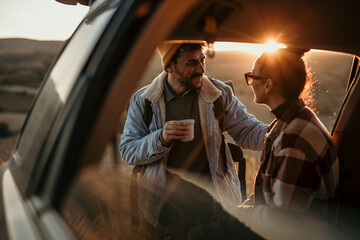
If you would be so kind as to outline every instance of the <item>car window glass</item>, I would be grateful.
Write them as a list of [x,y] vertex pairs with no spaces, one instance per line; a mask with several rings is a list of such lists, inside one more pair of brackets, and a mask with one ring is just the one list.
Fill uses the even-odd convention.
[[[313,108],[317,115],[329,132],[332,131],[346,92],[346,88],[353,58],[353,55],[328,51],[310,50],[304,57],[307,66],[311,77],[313,100]],[[253,50],[249,51],[240,50],[224,51],[216,51],[214,58],[206,57],[206,74],[210,77],[224,81],[232,80],[234,87],[235,95],[246,107],[248,112],[256,116],[256,118],[268,124],[272,122],[274,117],[265,105],[259,105],[254,102],[254,95],[250,86],[246,85],[244,78],[244,73],[251,71],[255,60],[261,54],[255,44],[251,44]],[[253,181],[258,169],[261,153],[262,152],[243,149],[247,163],[246,179],[247,189],[247,195],[249,195],[253,189]],[[155,52],[153,58],[145,72],[144,77],[140,82],[137,89],[150,83],[162,70],[161,60],[158,52]],[[229,142],[233,142],[230,136],[225,134]]]
[[49,75],[42,89],[37,97],[35,106],[30,112],[20,136],[15,152],[16,156],[15,161],[19,164],[26,162],[26,168],[31,169],[40,152],[54,122],[66,103],[67,99],[87,60],[106,25],[115,10],[110,10],[94,19],[91,24],[81,23],[78,29],[68,43],[65,49],[57,61]]
[[[169,226],[165,229],[155,229],[142,222],[138,225],[134,225],[134,207],[137,201],[133,196],[131,192],[133,180],[138,179],[139,173],[132,178],[133,166],[124,163],[118,151],[119,142],[126,116],[126,111],[121,117],[117,134],[108,144],[103,156],[98,165],[85,168],[77,175],[59,210],[66,221],[80,239],[115,238],[121,236],[122,239],[156,239],[164,237],[163,232],[179,234],[183,226]],[[314,107],[324,125],[331,131],[345,94],[346,87],[353,56],[344,54],[315,51],[311,51],[307,55],[307,61],[311,70],[313,81],[313,90],[315,102]],[[262,121],[270,123],[274,118],[267,107],[256,105],[253,101],[254,97],[250,86],[246,85],[243,73],[251,71],[253,63],[259,54],[239,51],[216,52],[215,58],[209,58],[205,61],[207,66],[206,75],[222,80],[232,80],[237,98],[246,106],[249,113],[253,114]],[[244,150],[244,154],[247,164],[246,174],[247,196],[252,192],[254,179],[257,172],[260,152]],[[161,61],[156,51],[146,70],[144,76],[140,81],[137,89],[150,83],[162,70]],[[243,226],[226,215],[223,220],[231,222],[230,229],[242,229]],[[228,141],[232,141],[228,135]],[[214,211],[209,208],[209,212]]]
[[333,52],[311,50],[306,59],[309,67],[312,80],[313,83],[314,107],[316,113],[329,132],[332,132],[337,117],[345,96],[348,80],[353,59],[352,55]]
[[[311,50],[304,56],[311,78],[312,92],[314,100],[313,108],[330,133],[333,130],[334,124],[346,92],[346,88],[351,66],[353,59],[353,55],[334,52],[315,50]],[[248,112],[255,115],[258,119],[266,123],[270,123],[274,118],[266,106],[257,105],[253,100],[254,96],[251,87],[245,84],[244,73],[251,71],[254,62],[260,54],[257,50],[252,51],[217,51],[214,58],[206,58],[206,74],[210,77],[224,81],[228,80],[232,80],[235,91],[235,95],[246,107]],[[156,52],[145,73],[145,76],[139,84],[139,88],[148,84],[162,71],[161,61],[158,53]]]
[[100,165],[87,168],[80,172],[70,189],[60,210],[65,220],[79,239],[116,239],[120,237],[122,239],[139,239],[138,235],[131,231],[131,203],[130,199],[131,177],[131,167],[117,161],[115,154],[115,150],[117,150],[117,146],[110,142],[107,147]]
[[[190,208],[181,209],[177,208],[176,210],[180,217],[180,224],[162,224],[155,227],[147,222],[141,215],[137,204],[140,195],[139,191],[149,190],[146,185],[142,185],[139,179],[141,172],[133,171],[134,167],[118,161],[118,157],[114,151],[116,147],[115,141],[111,141],[108,145],[101,161],[99,165],[86,168],[81,171],[74,182],[60,207],[60,211],[65,221],[70,227],[75,235],[80,239],[186,239],[187,235],[183,235],[189,227],[190,229],[190,239],[198,239],[197,237],[202,235],[208,237],[213,233],[217,235],[216,239],[227,239],[226,234],[235,234],[242,236],[246,239],[255,239],[256,234],[249,230],[241,223],[237,221],[222,209],[221,205],[206,191],[197,185],[183,180],[179,178],[172,179],[173,186],[171,197],[184,196],[179,188],[180,184],[196,189],[197,192],[207,195],[211,203],[202,208],[208,221],[208,225],[200,225],[196,222],[190,224],[185,220],[190,212],[197,214],[195,209],[192,206],[193,202],[189,201],[183,197],[176,199],[183,202]],[[213,232],[209,232],[209,228],[217,229]],[[222,231],[222,227],[226,228],[226,231]],[[171,214],[166,217],[172,218]]]
[[106,25],[115,10],[110,10],[100,15],[95,19],[88,24],[86,21],[82,23],[78,31],[74,35],[66,48],[62,54],[53,70],[50,75],[50,77],[53,81],[60,99],[63,103],[66,101],[72,87],[75,82],[74,80],[78,77],[81,71],[87,60]]

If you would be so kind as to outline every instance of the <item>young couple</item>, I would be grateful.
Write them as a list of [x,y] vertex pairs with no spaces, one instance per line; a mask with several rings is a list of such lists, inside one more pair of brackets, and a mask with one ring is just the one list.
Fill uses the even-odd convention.
[[[276,119],[268,126],[246,112],[246,108],[234,95],[230,87],[218,80],[211,79],[205,75],[205,59],[206,43],[199,41],[166,41],[158,44],[164,71],[149,84],[133,95],[121,140],[120,149],[123,160],[128,164],[144,166],[139,179],[139,208],[144,219],[154,227],[165,226],[184,218],[184,230],[180,235],[186,238],[195,224],[208,224],[214,214],[208,211],[214,203],[214,197],[235,217],[252,229],[260,232],[269,230],[268,218],[273,212],[288,213],[298,215],[324,216],[330,201],[335,198],[338,181],[338,160],[336,150],[331,136],[311,109],[307,107],[301,97],[303,92],[310,80],[302,57],[304,52],[284,48],[272,53],[264,53],[256,61],[252,70],[245,74],[246,83],[251,86],[255,96],[254,101],[259,104],[266,104]],[[241,199],[239,182],[229,148],[223,144],[223,131],[228,132],[240,147],[249,149],[262,151],[260,166],[255,182],[254,193],[245,201]],[[189,128],[181,119],[195,119],[194,138],[190,143],[181,141],[188,134]],[[146,123],[143,117],[146,110],[146,101],[150,101],[153,115],[150,124]],[[214,112],[215,100],[222,104],[224,115],[219,122]],[[264,219],[265,228],[259,229],[258,219]],[[197,179],[195,184],[189,184],[195,182],[188,179]]]

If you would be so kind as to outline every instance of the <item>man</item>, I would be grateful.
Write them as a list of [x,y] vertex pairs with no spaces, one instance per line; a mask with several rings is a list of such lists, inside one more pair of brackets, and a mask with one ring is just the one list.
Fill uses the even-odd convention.
[[[241,203],[240,185],[229,148],[225,145],[225,153],[221,155],[222,131],[227,131],[241,147],[260,151],[264,145],[264,136],[267,126],[259,121],[253,116],[247,113],[245,108],[233,94],[231,88],[218,80],[210,80],[205,74],[205,51],[206,43],[202,41],[165,41],[160,44],[158,49],[161,56],[164,71],[154,79],[150,85],[146,86],[133,95],[121,140],[120,149],[123,160],[129,164],[144,166],[139,182],[139,206],[145,219],[156,227],[163,219],[168,220],[164,214],[164,209],[168,209],[173,201],[179,204],[186,204],[186,199],[179,200],[180,196],[172,194],[173,189],[185,189],[181,193],[189,197],[200,198],[198,206],[210,205],[208,201],[201,198],[205,193],[189,187],[187,181],[179,180],[178,175],[195,175],[207,189],[206,190],[215,194],[220,200],[229,201],[236,205]],[[195,119],[194,140],[190,142],[182,142],[189,130],[186,124],[180,121],[182,119]],[[225,114],[221,126],[215,116],[213,108],[215,100],[220,97]],[[152,112],[152,120],[148,127],[143,117],[147,110],[145,98],[151,102]],[[189,206],[197,206],[191,199]]]

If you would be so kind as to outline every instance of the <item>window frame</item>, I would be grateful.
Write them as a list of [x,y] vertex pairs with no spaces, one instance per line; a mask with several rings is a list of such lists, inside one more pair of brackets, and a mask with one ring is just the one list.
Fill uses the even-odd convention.
[[[136,23],[134,16],[142,1],[124,1],[124,5],[118,8],[96,46],[70,95],[65,107],[49,135],[48,142],[41,157],[43,163],[42,176],[34,178],[37,183],[28,194],[27,204],[33,208],[35,221],[44,236],[56,239],[61,239],[59,231],[71,238],[72,234],[57,210],[61,197],[69,187],[73,178],[83,168],[102,159],[95,156],[101,155],[104,150],[112,128],[107,128],[107,135],[102,137],[101,145],[94,148],[88,147],[89,143],[83,139],[98,137],[94,130],[99,131],[99,124],[91,121],[86,122],[86,117],[102,115],[105,108],[107,116],[114,118],[111,124],[115,127],[118,119],[107,106],[110,104],[117,107],[118,117],[123,109],[117,106],[124,106],[124,101],[130,97],[130,91],[125,91],[126,94],[118,99],[113,95],[114,82],[117,91],[123,89],[120,84],[131,82],[129,87],[133,89],[136,85],[136,81],[132,82],[129,79],[135,79],[140,80],[141,71],[133,71],[125,59],[130,58],[132,63],[139,65],[137,58],[141,57],[140,65],[145,67],[159,41],[163,40],[181,17],[184,12],[196,2],[194,1],[182,8],[181,13],[177,13],[174,21],[167,23],[167,27],[154,37],[152,32],[157,30],[157,26],[168,9],[172,9],[174,5],[182,5],[174,0],[167,2],[159,7],[157,6],[158,2],[153,6],[155,14],[149,14],[150,22],[149,24],[146,17]],[[94,161],[84,161],[86,154],[91,154],[95,149],[97,154],[91,157]],[[123,32],[123,24],[130,26],[131,39],[128,32]],[[86,104],[96,103],[91,108],[83,109]],[[125,50],[122,46],[123,42],[131,43]],[[114,67],[114,61],[119,62],[119,66]],[[148,50],[144,53],[143,49],[145,45]],[[151,44],[147,39],[152,36]],[[131,24],[139,25],[138,29]],[[99,118],[93,117],[95,122]],[[81,129],[75,133],[74,129]],[[134,33],[131,29],[137,29]],[[131,49],[131,45],[136,46]]]

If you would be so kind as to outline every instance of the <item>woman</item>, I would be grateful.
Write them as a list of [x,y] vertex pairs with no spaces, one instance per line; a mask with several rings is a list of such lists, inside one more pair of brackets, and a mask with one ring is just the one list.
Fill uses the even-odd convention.
[[[338,160],[335,146],[331,136],[312,110],[306,106],[302,98],[302,94],[309,96],[304,90],[310,79],[307,73],[306,67],[302,58],[305,51],[297,51],[289,49],[281,49],[275,52],[265,52],[257,59],[251,72],[245,74],[246,83],[252,87],[256,103],[267,105],[276,118],[269,127],[266,136],[265,148],[262,154],[259,170],[255,182],[254,194],[247,200],[243,206],[236,210],[238,219],[244,222],[254,230],[269,232],[269,228],[274,231],[274,238],[293,237],[296,231],[306,232],[310,234],[308,238],[322,236],[317,226],[316,232],[308,231],[298,225],[305,224],[304,217],[323,221],[328,219],[333,200],[335,199],[338,182]],[[266,230],[260,228],[261,222],[265,225]],[[316,226],[311,223],[305,226],[309,228]]]

